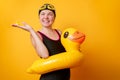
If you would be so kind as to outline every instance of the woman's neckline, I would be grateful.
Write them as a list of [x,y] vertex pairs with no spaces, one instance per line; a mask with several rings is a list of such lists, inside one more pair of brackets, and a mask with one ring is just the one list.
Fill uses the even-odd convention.
[[55,29],[54,30],[56,33],[58,37],[57,39],[52,39],[52,38],[48,36],[44,33],[40,31],[38,31],[41,35],[42,33],[41,37],[43,35],[49,39],[55,41],[59,41],[60,40],[60,36],[59,32]]

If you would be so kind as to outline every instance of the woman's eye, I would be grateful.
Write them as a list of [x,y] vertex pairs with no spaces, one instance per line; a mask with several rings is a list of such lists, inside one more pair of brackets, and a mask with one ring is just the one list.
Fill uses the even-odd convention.
[[53,16],[54,14],[53,13],[49,13],[48,15]]
[[44,13],[41,13],[41,15],[44,15]]

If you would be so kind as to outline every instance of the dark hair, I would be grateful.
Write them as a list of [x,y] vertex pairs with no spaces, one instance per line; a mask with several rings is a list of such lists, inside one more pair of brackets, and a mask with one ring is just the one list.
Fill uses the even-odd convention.
[[43,10],[49,10],[53,12],[56,18],[56,12],[54,6],[51,4],[47,4],[49,3],[45,4],[42,6],[41,6],[39,10],[38,15],[40,15],[40,12]]

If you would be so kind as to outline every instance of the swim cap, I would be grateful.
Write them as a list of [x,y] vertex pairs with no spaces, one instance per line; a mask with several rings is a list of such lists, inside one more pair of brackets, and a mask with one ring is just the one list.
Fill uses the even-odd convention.
[[40,7],[39,11],[39,15],[41,11],[44,10],[49,10],[53,12],[56,18],[56,14],[54,6],[51,4],[44,4],[44,5]]

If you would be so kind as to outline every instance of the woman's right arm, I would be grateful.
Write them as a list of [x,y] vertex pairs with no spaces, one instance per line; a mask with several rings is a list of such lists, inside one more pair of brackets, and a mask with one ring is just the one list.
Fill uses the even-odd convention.
[[30,29],[31,40],[34,47],[38,55],[43,58],[47,58],[49,55],[48,51],[44,44],[43,43],[43,42],[40,36],[32,29],[31,31]]
[[49,57],[49,54],[47,49],[44,44],[42,40],[39,36],[34,30],[34,29],[27,24],[25,23],[23,23],[23,26],[17,25],[19,24],[14,24],[11,26],[16,27],[17,27],[25,30],[29,32],[30,32],[31,38],[32,43],[37,53],[40,57],[45,58]]

